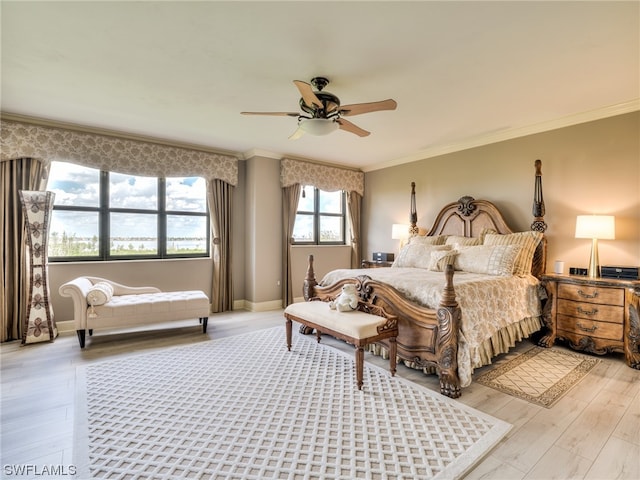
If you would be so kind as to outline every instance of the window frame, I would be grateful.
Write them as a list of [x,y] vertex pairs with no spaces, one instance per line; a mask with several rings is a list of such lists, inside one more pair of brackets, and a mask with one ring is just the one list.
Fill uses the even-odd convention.
[[[50,263],[81,262],[92,261],[101,262],[135,260],[162,260],[192,258],[209,258],[211,254],[211,236],[209,206],[205,196],[205,212],[196,212],[173,210],[166,210],[166,177],[150,177],[156,179],[158,188],[157,193],[158,201],[155,209],[141,209],[117,207],[110,207],[109,200],[109,187],[110,173],[120,173],[103,170],[99,170],[99,206],[95,207],[90,206],[56,205],[52,206],[54,211],[78,212],[96,212],[98,216],[98,255],[92,256],[85,255],[77,256],[48,256]],[[158,241],[158,250],[156,254],[127,255],[115,255],[111,253],[110,244],[111,240],[110,229],[111,213],[147,214],[156,216]],[[205,217],[206,225],[206,251],[201,253],[189,253],[173,254],[167,253],[167,231],[168,225],[167,216],[186,216]]]
[[[301,192],[305,192],[305,188],[313,189],[314,201],[314,211],[304,210],[296,210],[296,218],[301,215],[313,216],[314,239],[310,241],[299,241],[292,238],[292,245],[315,245],[320,246],[329,245],[336,246],[334,245],[342,246],[347,244],[346,240],[347,236],[346,228],[347,224],[346,217],[346,196],[344,191],[340,191],[341,199],[341,213],[324,212],[320,211],[320,192],[333,193],[328,191],[320,189],[311,185],[304,185]],[[320,236],[320,217],[337,217],[341,218],[342,241],[321,241]]]

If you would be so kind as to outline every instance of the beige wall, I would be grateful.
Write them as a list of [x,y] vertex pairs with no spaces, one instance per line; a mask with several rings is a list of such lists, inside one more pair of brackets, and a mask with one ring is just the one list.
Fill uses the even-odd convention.
[[367,173],[365,177],[365,197],[363,207],[363,241],[366,258],[370,258],[373,251],[397,251],[398,242],[391,239],[391,224],[408,222],[411,181],[415,181],[419,227],[430,227],[439,208],[465,195],[490,200],[498,205],[510,225],[517,230],[528,229],[531,222],[534,181],[534,160],[542,159],[543,189],[546,208],[547,236],[549,240],[547,270],[552,271],[554,260],[564,260],[566,266],[586,267],[589,259],[590,240],[574,239],[576,215],[596,213],[616,215],[616,240],[600,242],[600,264],[640,265],[640,112],[627,114],[449,154]]
[[[616,241],[600,241],[601,264],[640,264],[640,112],[619,116],[366,173],[363,206],[363,257],[370,258],[373,251],[397,252],[399,242],[391,239],[391,224],[408,222],[410,182],[416,181],[419,226],[429,227],[440,207],[465,195],[491,200],[502,210],[508,223],[516,230],[528,229],[532,219],[531,213],[534,181],[534,161],[539,158],[543,163],[543,185],[547,214],[549,247],[547,269],[551,271],[554,260],[561,259],[569,266],[587,266],[590,248],[590,241],[573,238],[576,214],[603,213],[616,215]],[[255,156],[239,163],[239,182],[234,191],[234,226],[233,280],[235,305],[254,310],[278,308],[282,299],[281,288],[281,196],[278,159]],[[50,264],[52,301],[57,321],[70,320],[73,315],[70,299],[60,297],[57,292],[61,284],[79,275],[94,275],[133,285],[153,285],[165,290],[198,289],[210,293],[212,259],[188,260],[58,264]],[[295,297],[300,296],[308,253],[314,253],[318,281],[330,268],[349,268],[349,249],[345,247],[295,247],[293,254],[293,280]]]

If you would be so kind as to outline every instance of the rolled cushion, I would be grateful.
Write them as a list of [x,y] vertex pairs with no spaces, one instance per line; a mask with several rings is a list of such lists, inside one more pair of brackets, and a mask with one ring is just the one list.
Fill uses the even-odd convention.
[[434,271],[444,271],[448,264],[454,264],[455,258],[459,251],[453,250],[439,250],[437,251],[432,251],[430,255],[430,261],[428,269]]
[[103,305],[111,300],[113,296],[113,287],[109,283],[103,282],[99,282],[93,285],[93,286],[87,293],[86,299],[88,304],[94,306],[98,306]]

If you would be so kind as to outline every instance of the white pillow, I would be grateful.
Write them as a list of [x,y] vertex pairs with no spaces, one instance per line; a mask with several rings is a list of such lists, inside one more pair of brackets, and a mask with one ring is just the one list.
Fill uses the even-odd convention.
[[430,255],[432,251],[445,250],[451,250],[452,246],[442,245],[431,245],[420,243],[416,243],[412,242],[404,246],[401,250],[398,256],[392,265],[394,267],[429,268],[430,260],[431,259]]
[[477,246],[457,246],[458,255],[455,257],[454,266],[455,269],[467,272],[492,275],[509,276],[513,274],[516,260],[520,251],[521,247],[517,245],[481,245]]
[[110,301],[113,295],[113,289],[112,285],[106,282],[99,282],[93,285],[93,286],[87,293],[86,299],[88,304],[92,306],[98,306],[103,305],[109,301]]

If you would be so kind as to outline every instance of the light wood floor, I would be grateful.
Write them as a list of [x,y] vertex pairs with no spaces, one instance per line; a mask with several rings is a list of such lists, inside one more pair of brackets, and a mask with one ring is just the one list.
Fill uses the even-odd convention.
[[[461,402],[513,424],[512,431],[467,475],[466,479],[629,479],[640,479],[640,371],[628,368],[619,354],[606,357],[575,387],[551,409],[536,406],[476,383],[463,391]],[[284,348],[284,322],[281,311],[257,313],[240,311],[211,316],[207,335],[203,335],[194,321],[178,323],[179,328],[131,332],[108,335],[98,333],[88,340],[88,348],[80,350],[75,336],[61,336],[51,343],[22,346],[17,341],[0,345],[1,373],[1,478],[42,479],[40,472],[17,476],[13,467],[19,465],[41,466],[52,465],[72,465],[75,370],[77,366],[178,345],[187,345],[282,324]],[[433,390],[438,390],[438,379],[399,365],[397,374]],[[323,342],[351,353],[352,347],[334,339],[323,337]],[[389,365],[381,358],[366,354],[365,360],[386,369]],[[514,351],[524,351],[533,345],[525,340]]]

